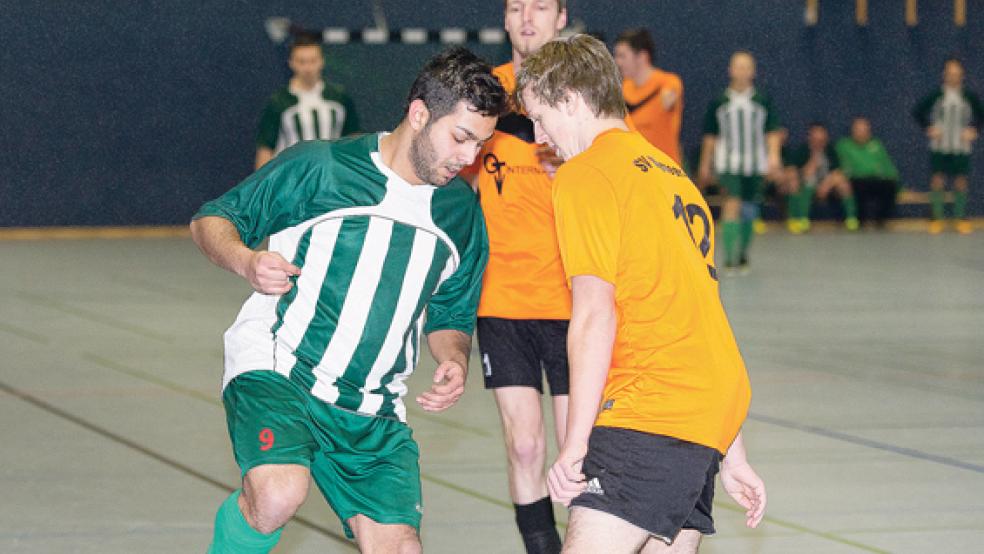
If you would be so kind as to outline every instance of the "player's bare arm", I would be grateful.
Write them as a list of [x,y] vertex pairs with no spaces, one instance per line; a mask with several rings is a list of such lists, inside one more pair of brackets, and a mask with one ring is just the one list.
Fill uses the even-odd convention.
[[442,411],[454,405],[464,392],[464,388],[467,377],[468,359],[471,347],[471,336],[456,330],[439,330],[428,334],[428,344],[432,354],[439,365],[435,371],[431,388],[417,397],[416,401],[424,410],[433,412]]
[[218,216],[207,216],[194,220],[191,224],[192,237],[198,247],[213,263],[246,279],[255,290],[264,294],[283,294],[290,290],[293,285],[290,278],[300,274],[300,269],[287,261],[279,253],[266,251],[255,251],[247,247],[242,241],[236,228],[230,221]]
[[780,178],[781,169],[782,165],[781,160],[781,151],[783,136],[781,132],[777,131],[766,133],[768,173],[774,179]]
[[596,418],[609,368],[614,344],[617,318],[614,301],[614,285],[598,277],[590,275],[581,275],[572,278],[573,307],[568,336],[568,348],[570,363],[570,388],[567,435],[562,449],[548,476],[548,485],[552,499],[567,506],[585,487],[581,464],[587,451],[588,439]]
[[715,135],[704,135],[701,149],[698,176],[698,185],[702,188],[710,184],[712,180],[711,163],[717,138]]

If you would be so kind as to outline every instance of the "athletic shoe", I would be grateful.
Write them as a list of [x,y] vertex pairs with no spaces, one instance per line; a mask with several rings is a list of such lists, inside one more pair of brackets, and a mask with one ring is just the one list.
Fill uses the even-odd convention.
[[935,235],[943,232],[945,228],[945,223],[941,220],[932,220],[929,224],[928,230],[929,234]]
[[765,234],[767,231],[767,226],[765,222],[760,218],[756,218],[753,222],[753,229],[756,234]]
[[845,228],[849,231],[857,231],[860,226],[858,218],[847,218],[845,221]]
[[788,219],[786,225],[789,232],[796,235],[801,234],[803,230],[800,219]]
[[809,218],[800,218],[799,222],[800,228],[802,232],[808,232],[811,227],[811,222]]
[[967,235],[971,234],[973,231],[973,226],[971,222],[967,220],[959,220],[956,224],[956,229],[960,234]]

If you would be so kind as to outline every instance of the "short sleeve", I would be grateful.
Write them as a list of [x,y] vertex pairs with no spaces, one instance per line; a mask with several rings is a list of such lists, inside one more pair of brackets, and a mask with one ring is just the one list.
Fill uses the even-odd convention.
[[275,149],[280,129],[280,116],[281,112],[277,109],[274,102],[270,100],[265,107],[261,115],[258,130],[256,142],[257,146]]
[[483,276],[488,257],[488,241],[485,222],[477,197],[474,195],[473,218],[467,242],[461,254],[460,263],[455,272],[443,283],[428,303],[427,316],[424,332],[428,334],[440,330],[456,330],[471,335],[474,329],[478,305],[481,293]]
[[290,226],[293,222],[295,213],[302,209],[320,183],[323,174],[321,166],[324,162],[312,159],[310,144],[302,143],[283,152],[223,195],[204,204],[192,219],[197,219],[208,216],[224,217],[235,225],[243,242],[251,248],[255,248],[268,236]]
[[553,198],[557,233],[561,256],[568,283],[575,275],[593,275],[615,285],[620,239],[620,216],[617,199],[609,181],[593,167],[569,163],[560,167],[555,180]]

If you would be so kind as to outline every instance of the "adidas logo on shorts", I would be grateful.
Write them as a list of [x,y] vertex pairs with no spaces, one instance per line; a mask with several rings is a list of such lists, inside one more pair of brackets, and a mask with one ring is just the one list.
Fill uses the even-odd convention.
[[582,492],[590,494],[605,495],[603,488],[601,487],[599,479],[596,477],[589,480],[586,489]]
[[492,371],[489,357],[486,352],[483,356],[482,361],[485,371],[485,377],[491,377]]

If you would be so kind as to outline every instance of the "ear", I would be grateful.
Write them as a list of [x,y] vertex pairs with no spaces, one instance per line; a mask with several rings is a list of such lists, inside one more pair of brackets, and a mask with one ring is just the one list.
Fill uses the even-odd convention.
[[422,99],[415,99],[410,104],[408,108],[407,119],[411,127],[416,131],[422,130],[426,125],[430,117],[430,112],[426,105]]
[[557,107],[567,116],[573,116],[579,109],[580,105],[584,103],[583,99],[580,94],[575,93],[571,91],[568,91]]
[[567,25],[567,20],[568,16],[566,8],[561,10],[559,16],[557,20],[556,29],[558,31],[563,30]]

